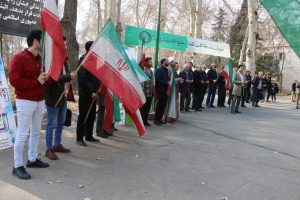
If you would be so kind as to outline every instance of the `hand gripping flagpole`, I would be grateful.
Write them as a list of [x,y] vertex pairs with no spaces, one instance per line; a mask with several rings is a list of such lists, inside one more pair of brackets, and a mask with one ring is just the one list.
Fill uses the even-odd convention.
[[[85,124],[89,116],[91,110],[95,101],[94,98],[91,104],[85,119],[84,121],[84,125]],[[99,91],[97,91],[96,95],[98,96]]]

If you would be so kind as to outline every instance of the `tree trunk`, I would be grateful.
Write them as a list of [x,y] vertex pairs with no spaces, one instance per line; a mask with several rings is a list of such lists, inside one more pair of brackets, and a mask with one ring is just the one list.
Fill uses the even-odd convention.
[[104,22],[105,24],[108,19],[108,0],[104,0]]
[[[195,30],[195,38],[200,39],[202,38],[202,26],[203,22],[202,17],[202,0],[197,0],[196,13]],[[193,53],[194,60],[194,64],[199,65],[200,63],[200,55],[198,54]]]
[[[232,52],[233,47],[236,41],[238,34],[239,34],[246,19],[247,18],[248,8],[247,0],[245,0],[243,0],[242,4],[241,9],[237,17],[235,24],[231,27],[228,35],[226,41],[226,43],[230,45],[230,52]],[[252,0],[248,0],[249,1],[254,1]]]
[[101,4],[100,0],[97,0],[97,8],[98,10],[97,15],[98,13],[97,22],[97,35],[98,35],[103,25],[102,23],[102,19],[101,15],[102,17],[101,12]]
[[[67,50],[68,56],[71,60],[69,65],[70,67],[70,71],[75,71],[78,67],[79,46],[79,45],[76,38],[76,32],[77,12],[77,0],[65,0],[64,13],[64,15],[61,21],[62,32],[65,37],[67,38]],[[73,83],[73,87],[74,89],[78,89],[78,82],[76,78],[72,83]]]
[[242,46],[242,50],[241,48],[240,54],[239,65],[242,65],[243,63],[243,61],[245,53],[246,45],[248,40],[249,32],[249,27],[248,25],[247,30],[245,34],[245,36]]
[[121,41],[121,35],[122,29],[120,21],[120,16],[121,4],[121,0],[118,0],[117,4],[117,8],[116,21],[116,29],[120,39]]
[[114,25],[116,21],[116,0],[110,0],[109,13],[109,17],[113,23]]
[[257,38],[256,40],[257,32],[257,25],[258,17],[256,7],[257,9],[257,0],[248,0],[248,6],[249,24],[249,35],[248,46],[246,52],[246,64],[247,70],[249,70],[250,71],[252,75],[254,75],[256,67],[255,64],[255,58],[256,44]]
[[136,5],[136,26],[139,27],[139,0],[137,0]]
[[282,57],[283,61],[282,59],[282,64],[280,72],[280,92],[282,92],[283,77],[283,73],[285,60],[284,46],[283,45],[283,50]]

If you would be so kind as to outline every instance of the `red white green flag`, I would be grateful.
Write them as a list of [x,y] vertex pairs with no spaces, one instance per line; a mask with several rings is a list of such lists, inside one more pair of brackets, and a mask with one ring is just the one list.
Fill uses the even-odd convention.
[[233,86],[232,77],[233,79],[233,72],[232,67],[230,61],[228,61],[226,65],[222,71],[221,74],[223,76],[226,78],[226,84],[225,89],[228,90],[229,90],[230,87]]
[[65,60],[67,56],[66,48],[65,47],[62,32],[57,9],[56,1],[52,0],[45,0],[45,2],[41,14],[40,24],[40,28],[44,30],[45,32],[43,40],[45,55],[45,72],[52,78],[57,81],[62,69]]
[[138,115],[139,113],[139,108],[143,106],[145,102],[145,97],[138,74],[127,55],[123,47],[113,24],[110,19],[109,19],[94,42],[81,64],[84,67],[94,75],[114,94],[118,97],[123,104],[123,106],[128,114],[132,115],[140,136],[141,136],[145,133],[145,129],[141,119]]

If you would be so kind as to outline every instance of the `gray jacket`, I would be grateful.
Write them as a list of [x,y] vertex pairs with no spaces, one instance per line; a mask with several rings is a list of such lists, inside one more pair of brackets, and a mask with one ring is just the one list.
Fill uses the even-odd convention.
[[[240,73],[238,72],[236,72],[233,77],[233,81],[234,85],[232,95],[239,96],[241,96],[242,90],[242,81],[240,75]],[[245,79],[244,75],[242,73],[242,75],[244,78]]]

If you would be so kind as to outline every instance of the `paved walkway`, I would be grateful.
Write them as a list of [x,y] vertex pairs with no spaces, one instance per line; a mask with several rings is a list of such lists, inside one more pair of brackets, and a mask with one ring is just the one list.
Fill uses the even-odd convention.
[[[102,143],[88,143],[88,147],[80,148],[75,142],[75,123],[69,128],[65,129],[63,141],[64,146],[71,148],[71,154],[58,154],[60,160],[52,161],[40,155],[43,160],[50,163],[50,167],[46,169],[27,169],[33,179],[26,181],[20,180],[11,175],[13,163],[13,149],[5,150],[0,152],[0,199],[6,200],[23,199],[31,199],[83,200],[88,197],[97,200],[117,200],[121,199],[140,200],[183,200],[219,200],[226,197],[230,200],[300,200],[300,135],[299,131],[300,110],[296,110],[294,105],[288,97],[278,97],[278,103],[260,104],[262,108],[253,108],[247,103],[248,108],[240,108],[241,114],[232,115],[229,108],[206,109],[201,113],[190,113],[182,114],[177,122],[170,124],[150,127],[143,137],[139,138],[135,128],[124,126],[117,126],[120,130],[108,139],[100,139]],[[43,131],[40,141],[39,152],[44,154],[45,148],[45,136]],[[79,184],[83,184],[83,188],[77,188]]]

